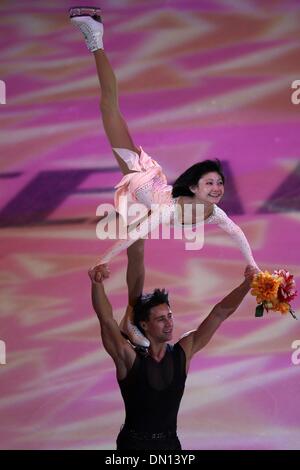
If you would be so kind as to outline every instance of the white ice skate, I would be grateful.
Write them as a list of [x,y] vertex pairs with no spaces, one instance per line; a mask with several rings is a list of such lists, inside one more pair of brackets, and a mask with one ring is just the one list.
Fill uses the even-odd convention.
[[125,318],[127,317],[123,317],[119,326],[120,329],[128,338],[134,345],[139,346],[146,348],[150,347],[150,343],[149,341],[142,333],[137,326],[134,325],[130,320]]
[[103,27],[102,20],[100,15],[101,11],[99,8],[93,7],[72,7],[69,11],[70,20],[73,24],[77,26],[83,34],[88,48],[92,53],[99,49],[104,49],[103,44]]

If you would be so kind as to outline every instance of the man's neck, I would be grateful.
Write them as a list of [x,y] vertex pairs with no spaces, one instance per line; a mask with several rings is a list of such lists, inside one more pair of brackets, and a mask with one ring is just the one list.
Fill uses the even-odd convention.
[[152,358],[158,362],[160,362],[163,358],[166,352],[167,347],[167,343],[154,343],[152,340],[149,349],[149,354]]

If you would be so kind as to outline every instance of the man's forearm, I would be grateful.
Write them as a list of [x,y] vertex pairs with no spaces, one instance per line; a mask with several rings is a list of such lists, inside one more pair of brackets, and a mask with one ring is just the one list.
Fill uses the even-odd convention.
[[113,317],[112,312],[112,308],[110,303],[106,295],[103,284],[94,282],[92,284],[92,301],[93,307],[100,321],[104,321],[104,322],[109,320]]
[[234,313],[239,306],[246,295],[249,291],[251,286],[249,281],[245,280],[241,285],[236,288],[221,301],[216,307],[216,313],[224,320]]

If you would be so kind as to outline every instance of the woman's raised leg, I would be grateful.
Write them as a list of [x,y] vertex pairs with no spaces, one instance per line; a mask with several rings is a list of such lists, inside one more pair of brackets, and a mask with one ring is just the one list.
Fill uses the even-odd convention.
[[[104,129],[110,143],[113,148],[123,148],[134,151],[139,154],[140,150],[134,143],[125,120],[120,111],[118,99],[118,87],[116,77],[103,47],[103,27],[102,20],[99,13],[100,9],[95,8],[73,7],[70,11],[71,22],[79,28],[83,34],[88,48],[94,55],[101,93],[100,107]],[[113,151],[122,173],[128,175],[131,171],[125,162],[117,153]]]
[[[130,134],[126,123],[119,109],[117,81],[113,70],[103,47],[103,27],[99,9],[87,7],[72,7],[70,11],[71,22],[79,28],[83,34],[88,48],[94,55],[97,70],[101,93],[100,108],[105,131],[112,148],[120,148],[127,149],[140,154],[140,149],[136,147]],[[138,271],[136,261],[133,260],[135,254],[139,253],[143,247],[143,240],[135,243],[135,248],[128,248],[129,263],[128,267],[127,278],[130,302],[135,295],[136,289],[141,290],[143,285],[144,275],[142,271],[139,279],[136,278]],[[149,342],[135,326],[131,324],[131,319],[128,308],[123,322],[122,323],[122,329],[130,338],[135,344],[147,346]],[[114,151],[113,151],[122,173],[127,174],[132,172],[126,162]],[[124,241],[121,241],[121,249],[122,247]],[[120,242],[117,242],[118,249]],[[130,246],[133,240],[130,240]],[[110,256],[111,252],[107,255]]]

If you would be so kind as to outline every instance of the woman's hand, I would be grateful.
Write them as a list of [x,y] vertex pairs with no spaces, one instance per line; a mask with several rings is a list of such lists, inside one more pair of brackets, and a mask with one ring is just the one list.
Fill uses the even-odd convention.
[[257,268],[253,266],[249,265],[247,265],[244,273],[245,279],[250,284],[252,283],[254,276],[260,272],[261,271]]
[[109,268],[107,264],[99,264],[101,265],[97,265],[89,270],[88,273],[90,278],[92,282],[97,283],[102,283],[104,279],[105,279],[109,278],[110,274],[110,272]]

